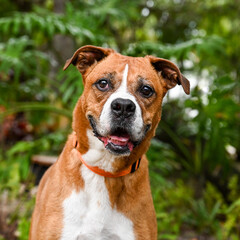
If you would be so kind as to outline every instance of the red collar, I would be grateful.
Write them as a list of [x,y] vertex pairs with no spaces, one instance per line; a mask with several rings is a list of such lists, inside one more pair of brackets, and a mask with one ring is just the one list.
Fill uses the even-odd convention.
[[83,159],[81,153],[77,150],[78,142],[76,138],[75,142],[75,148],[79,154],[79,157],[81,161],[88,169],[97,174],[101,176],[115,178],[127,175],[128,174],[135,172],[139,167],[140,166],[141,158],[132,164],[132,165],[125,169],[119,172],[113,173],[105,171],[97,167],[88,165]]

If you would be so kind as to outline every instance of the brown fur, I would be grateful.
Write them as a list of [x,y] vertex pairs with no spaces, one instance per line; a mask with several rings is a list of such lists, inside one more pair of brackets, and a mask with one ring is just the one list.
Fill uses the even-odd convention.
[[[86,130],[91,128],[88,120],[86,116],[91,113],[97,120],[101,113],[103,106],[108,98],[121,83],[122,76],[125,64],[129,64],[128,83],[128,90],[136,99],[142,110],[143,120],[145,124],[151,124],[151,128],[140,145],[134,149],[129,157],[119,157],[114,166],[114,171],[119,171],[131,165],[138,159],[142,157],[140,168],[135,173],[117,178],[105,178],[105,182],[108,190],[111,203],[114,206],[134,223],[134,231],[137,240],[157,240],[157,223],[151,195],[148,173],[148,163],[145,154],[150,144],[150,140],[154,136],[156,128],[161,118],[161,108],[162,100],[168,90],[177,84],[182,84],[186,93],[189,93],[189,85],[188,80],[182,76],[178,68],[172,63],[166,60],[150,56],[142,58],[136,58],[124,56],[117,53],[110,49],[106,49],[92,46],[86,46],[76,51],[72,58],[66,62],[64,69],[66,69],[71,63],[75,65],[83,75],[84,91],[76,105],[73,115],[73,129],[76,133],[79,144],[78,151],[82,154],[86,153],[89,148]],[[36,205],[32,219],[30,235],[30,240],[44,240],[49,239],[56,240],[60,238],[63,225],[63,215],[62,202],[69,196],[73,190],[79,191],[84,187],[84,182],[80,174],[80,169],[82,164],[76,153],[74,138],[70,135],[63,151],[58,160],[47,172],[41,181],[38,191]],[[156,93],[153,97],[144,99],[136,93],[137,85],[139,77],[145,78],[154,88]],[[114,78],[115,89],[102,93],[92,86],[97,80],[109,74]]]

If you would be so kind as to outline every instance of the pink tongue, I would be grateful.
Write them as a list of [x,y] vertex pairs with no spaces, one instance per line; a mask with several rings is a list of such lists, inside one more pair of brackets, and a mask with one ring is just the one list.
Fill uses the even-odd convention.
[[128,141],[129,141],[129,137],[122,137],[114,136],[110,136],[108,140],[108,141],[114,143],[112,144],[123,146],[127,145]]
[[100,139],[103,141],[104,145],[105,148],[108,143],[108,138],[106,137],[101,137]]
[[129,138],[128,136],[124,137],[114,136],[110,136],[108,137],[101,137],[102,142],[103,141],[105,148],[106,146],[109,142],[110,142],[116,145],[122,146],[126,146],[127,145],[130,151],[132,151],[134,146],[133,145],[133,144],[130,140],[129,142]]

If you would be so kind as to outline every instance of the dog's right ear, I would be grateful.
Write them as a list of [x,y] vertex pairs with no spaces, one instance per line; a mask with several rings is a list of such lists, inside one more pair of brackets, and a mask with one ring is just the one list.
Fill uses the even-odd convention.
[[71,58],[67,60],[63,68],[63,70],[66,70],[69,66],[71,64],[75,65],[82,75],[85,74],[86,70],[93,64],[98,62],[109,55],[115,51],[112,49],[99,47],[88,45],[87,45],[80,48],[75,52]]

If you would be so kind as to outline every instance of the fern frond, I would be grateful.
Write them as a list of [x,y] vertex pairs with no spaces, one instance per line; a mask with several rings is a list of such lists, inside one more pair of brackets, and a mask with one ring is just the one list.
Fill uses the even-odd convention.
[[11,38],[5,43],[0,43],[0,71],[7,72],[8,72],[10,68],[17,69],[22,71],[25,72],[29,71],[30,72],[32,71],[31,67],[35,61],[34,59],[39,58],[44,60],[48,59],[47,55],[42,52],[35,50],[30,49],[33,47],[33,43],[27,36],[23,36],[19,38]]
[[31,12],[32,13],[21,13],[17,12],[11,17],[6,17],[0,18],[0,33],[7,35],[12,34],[13,36],[17,36],[26,34],[29,35],[33,34],[37,32],[41,32],[45,35],[52,37],[56,34],[69,34],[75,37],[82,37],[93,38],[93,35],[90,30],[86,29],[85,28],[74,23],[70,23],[63,15],[57,14],[47,13],[43,14]]
[[187,59],[190,52],[194,52],[198,55],[204,54],[211,55],[221,52],[223,53],[224,51],[223,49],[224,41],[222,38],[215,36],[211,36],[209,37],[203,38],[199,38],[191,39],[191,40],[176,44],[165,44],[149,42],[144,42],[133,44],[131,44],[126,52],[131,55],[137,54],[138,52],[142,54],[152,54],[157,56],[166,58],[170,58],[173,56],[178,59]]

